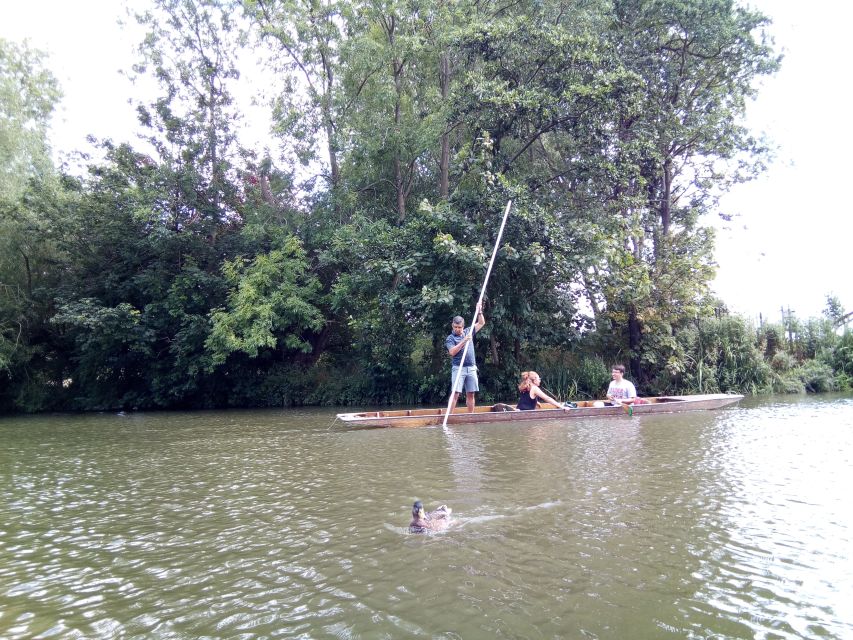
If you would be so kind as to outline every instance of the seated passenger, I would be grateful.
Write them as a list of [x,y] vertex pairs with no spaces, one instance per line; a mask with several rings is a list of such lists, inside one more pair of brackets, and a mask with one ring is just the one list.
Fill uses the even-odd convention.
[[533,410],[538,408],[538,399],[548,403],[558,408],[564,408],[564,405],[542,391],[539,387],[541,380],[539,375],[534,371],[529,371],[521,373],[521,382],[518,387],[520,394],[519,400],[516,406],[517,410]]
[[612,380],[609,385],[607,392],[607,399],[611,401],[615,404],[629,405],[636,404],[645,404],[645,401],[637,397],[637,393],[633,383],[624,379],[625,367],[621,364],[616,364],[612,366],[611,373]]
[[452,509],[444,505],[439,506],[437,509],[429,513],[425,512],[422,502],[419,500],[413,504],[412,511],[412,520],[409,526],[410,533],[425,533],[429,531],[438,531],[446,529],[449,526]]

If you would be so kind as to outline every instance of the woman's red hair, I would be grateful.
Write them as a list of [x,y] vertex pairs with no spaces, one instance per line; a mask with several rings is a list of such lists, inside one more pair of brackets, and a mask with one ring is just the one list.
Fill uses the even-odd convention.
[[521,382],[518,386],[519,391],[524,392],[529,390],[532,383],[531,378],[538,374],[534,371],[526,371],[521,373]]

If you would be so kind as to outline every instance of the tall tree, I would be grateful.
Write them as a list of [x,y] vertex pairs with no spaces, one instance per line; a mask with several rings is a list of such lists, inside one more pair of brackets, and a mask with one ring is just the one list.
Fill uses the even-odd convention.
[[19,197],[30,179],[43,176],[53,171],[47,137],[50,117],[61,95],[57,81],[44,64],[45,54],[29,47],[26,43],[18,44],[0,37],[0,197],[9,203]]
[[347,41],[342,91],[347,102],[353,105],[347,123],[351,140],[358,141],[347,148],[347,186],[359,194],[358,204],[379,211],[386,211],[399,226],[413,210],[412,203],[427,195],[434,196],[437,167],[434,160],[439,138],[445,130],[444,113],[438,91],[438,52],[430,37],[436,34],[425,6],[404,1],[367,3],[354,16],[355,35]]
[[55,282],[56,272],[52,267],[57,256],[55,219],[61,213],[57,205],[59,181],[51,160],[47,136],[50,116],[61,95],[56,80],[46,67],[44,54],[23,44],[0,39],[0,378],[9,378],[12,382],[0,384],[0,408],[16,403],[20,406],[40,406],[40,398],[27,398],[29,393],[46,394],[46,385],[56,381],[49,376],[44,380],[37,355],[45,332],[51,299],[45,290]]
[[826,296],[826,305],[822,314],[832,322],[835,327],[839,327],[843,326],[846,330],[848,322],[853,314],[845,310],[839,297],[831,294]]
[[713,273],[712,233],[698,225],[702,216],[715,210],[719,197],[733,182],[746,179],[762,169],[767,150],[742,123],[748,99],[754,95],[756,78],[776,71],[779,61],[764,31],[769,21],[764,15],[726,0],[619,0],[613,4],[612,21],[607,33],[624,66],[640,78],[644,87],[639,102],[627,103],[615,113],[614,136],[607,141],[618,175],[610,194],[622,240],[602,276],[610,316],[627,334],[627,349],[636,375],[643,364],[660,361],[667,353],[644,343],[644,332],[665,334],[667,329],[696,315]]
[[259,28],[263,40],[274,42],[277,52],[273,59],[281,83],[280,92],[274,103],[274,125],[277,132],[295,152],[303,164],[309,165],[318,160],[316,150],[322,145],[325,149],[326,176],[326,185],[334,195],[341,182],[340,155],[343,142],[339,122],[341,111],[347,107],[335,101],[339,82],[340,50],[349,22],[350,4],[333,0],[245,0],[244,5],[247,15]]
[[148,30],[138,49],[141,60],[133,69],[138,74],[150,74],[158,83],[161,94],[152,104],[138,104],[139,120],[150,132],[147,138],[157,151],[164,168],[163,178],[172,195],[170,201],[164,204],[164,220],[175,232],[201,224],[209,234],[211,226],[225,221],[233,204],[233,187],[229,173],[236,149],[234,128],[240,117],[234,104],[231,84],[240,77],[235,63],[241,33],[231,16],[235,6],[226,0],[155,0],[152,9],[136,15],[137,21]]

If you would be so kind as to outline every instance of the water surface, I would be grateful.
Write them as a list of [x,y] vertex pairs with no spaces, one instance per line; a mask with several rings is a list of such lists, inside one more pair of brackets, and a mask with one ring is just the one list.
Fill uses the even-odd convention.
[[[853,517],[849,497],[853,451],[853,397],[745,399],[739,407],[713,412],[593,420],[402,429],[347,430],[329,410],[299,410],[44,416],[0,419],[0,636],[7,638],[670,638],[853,638]],[[457,523],[446,533],[424,536],[405,531],[413,500],[453,506]]]

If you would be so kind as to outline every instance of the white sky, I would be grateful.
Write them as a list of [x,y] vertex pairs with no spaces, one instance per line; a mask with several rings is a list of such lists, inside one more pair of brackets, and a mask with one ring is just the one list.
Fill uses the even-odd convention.
[[[844,259],[853,238],[853,207],[845,189],[851,164],[846,157],[853,149],[853,132],[847,103],[849,27],[853,17],[853,5],[835,0],[753,0],[749,3],[773,18],[772,32],[785,56],[780,73],[764,82],[757,100],[749,106],[748,123],[755,131],[765,131],[780,148],[776,162],[760,179],[735,188],[722,202],[722,212],[739,216],[718,234],[717,260],[720,266],[714,289],[733,311],[777,321],[780,307],[790,307],[801,318],[821,315],[827,293],[837,295],[847,310],[853,310],[853,280]],[[128,97],[142,91],[119,74],[119,69],[129,69],[139,34],[116,26],[124,10],[116,0],[46,0],[33,4],[3,0],[0,36],[19,41],[27,37],[32,45],[50,54],[49,64],[62,86],[65,96],[55,119],[51,140],[59,155],[90,148],[84,139],[90,134],[119,141],[131,139],[137,121]]]
[[772,31],[785,56],[779,74],[765,81],[755,102],[749,106],[748,123],[756,130],[765,131],[780,147],[777,161],[760,179],[737,187],[723,201],[724,212],[740,214],[729,233],[719,232],[716,256],[720,266],[715,289],[733,310],[778,321],[782,304],[804,318],[822,314],[827,293],[836,295],[848,311],[853,310],[853,279],[846,263],[853,237],[853,206],[846,190],[850,176],[853,137],[849,101],[849,26],[853,17],[853,4],[831,0],[753,0],[752,4],[774,19]]

